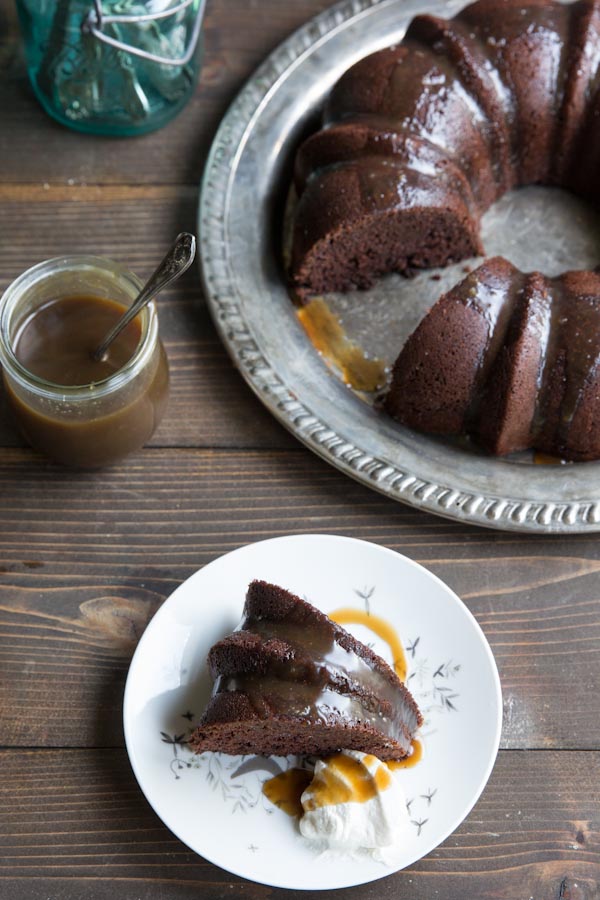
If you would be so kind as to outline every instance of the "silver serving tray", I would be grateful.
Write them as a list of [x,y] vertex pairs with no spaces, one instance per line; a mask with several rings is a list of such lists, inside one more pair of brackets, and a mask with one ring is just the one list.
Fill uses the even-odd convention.
[[[373,408],[373,398],[350,390],[313,348],[288,297],[281,259],[283,213],[294,150],[307,130],[314,128],[323,98],[344,70],[362,56],[401,39],[412,16],[425,11],[452,17],[464,4],[463,0],[344,0],[302,27],[273,52],[245,86],[221,123],[206,164],[199,211],[199,237],[206,294],[217,328],[236,366],[267,408],[308,447],[348,475],[394,499],[442,516],[493,528],[540,533],[594,532],[600,530],[600,463],[534,465],[531,454],[498,459],[453,442],[426,436],[401,427]],[[524,270],[540,269],[550,275],[569,269],[593,267],[598,261],[600,222],[598,215],[572,196],[557,190],[529,187],[506,196],[485,216],[482,232],[487,255],[503,254]],[[426,272],[411,280],[389,275],[370,291],[327,297],[349,333],[366,351],[391,363],[409,333],[441,292],[464,276],[464,263],[435,273]]]

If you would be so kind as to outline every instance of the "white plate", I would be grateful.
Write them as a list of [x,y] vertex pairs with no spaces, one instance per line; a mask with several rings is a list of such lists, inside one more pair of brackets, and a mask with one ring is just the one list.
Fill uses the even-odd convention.
[[[473,616],[455,594],[436,577],[411,560],[378,545],[346,537],[323,535],[301,535],[277,538],[252,544],[222,556],[192,575],[167,600],[149,624],[134,654],[125,689],[124,722],[127,749],[138,783],[159,817],[192,850],[232,873],[272,886],[296,889],[326,889],[352,886],[375,880],[417,861],[443,841],[464,820],[479,796],[491,772],[499,744],[502,704],[498,673],[489,645]],[[206,658],[210,646],[238,625],[248,584],[255,578],[269,580],[305,597],[325,612],[349,606],[381,616],[394,626],[406,649],[409,666],[408,683],[424,715],[422,760],[413,768],[399,771],[409,804],[411,826],[400,862],[393,869],[371,860],[321,860],[302,839],[296,821],[271,804],[261,793],[262,781],[291,761],[269,759],[270,770],[234,775],[244,758],[207,753],[195,757],[183,743],[211,694]],[[388,647],[361,625],[347,627],[391,662]]]

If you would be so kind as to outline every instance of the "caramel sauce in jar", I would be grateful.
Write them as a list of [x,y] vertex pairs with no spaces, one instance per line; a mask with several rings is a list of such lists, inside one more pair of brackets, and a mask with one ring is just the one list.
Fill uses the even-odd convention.
[[94,360],[93,353],[105,336],[126,311],[126,307],[108,298],[76,295],[53,299],[32,312],[20,325],[13,342],[15,354],[20,363],[34,375],[46,381],[65,386],[89,385],[108,378],[124,366],[133,356],[141,338],[142,330],[139,316],[127,325],[111,344],[102,360]]
[[73,257],[45,262],[23,274],[5,293],[0,311],[0,353],[6,397],[25,440],[55,460],[69,466],[94,468],[110,464],[139,448],[151,437],[166,407],[169,384],[168,363],[158,332],[156,310],[152,303],[139,314],[112,343],[104,359],[98,362],[91,355],[137,294],[142,282],[111,261],[92,257]]

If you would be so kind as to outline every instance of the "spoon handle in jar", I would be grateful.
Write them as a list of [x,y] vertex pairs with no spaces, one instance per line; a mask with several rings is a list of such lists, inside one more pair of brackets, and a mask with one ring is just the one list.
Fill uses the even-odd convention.
[[184,232],[178,235],[175,241],[161,262],[145,284],[136,300],[108,334],[92,355],[95,360],[100,360],[105,354],[109,346],[118,335],[135,317],[144,306],[157,294],[174,281],[189,268],[195,256],[196,242],[195,238],[192,234]]

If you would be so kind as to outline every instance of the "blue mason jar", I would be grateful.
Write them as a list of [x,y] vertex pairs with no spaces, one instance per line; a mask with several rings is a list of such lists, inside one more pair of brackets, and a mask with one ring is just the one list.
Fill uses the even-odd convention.
[[137,135],[160,128],[182,109],[194,91],[201,65],[202,44],[201,29],[205,0],[53,0],[16,0],[25,47],[29,76],[35,93],[45,110],[61,123],[81,131],[109,135]]

